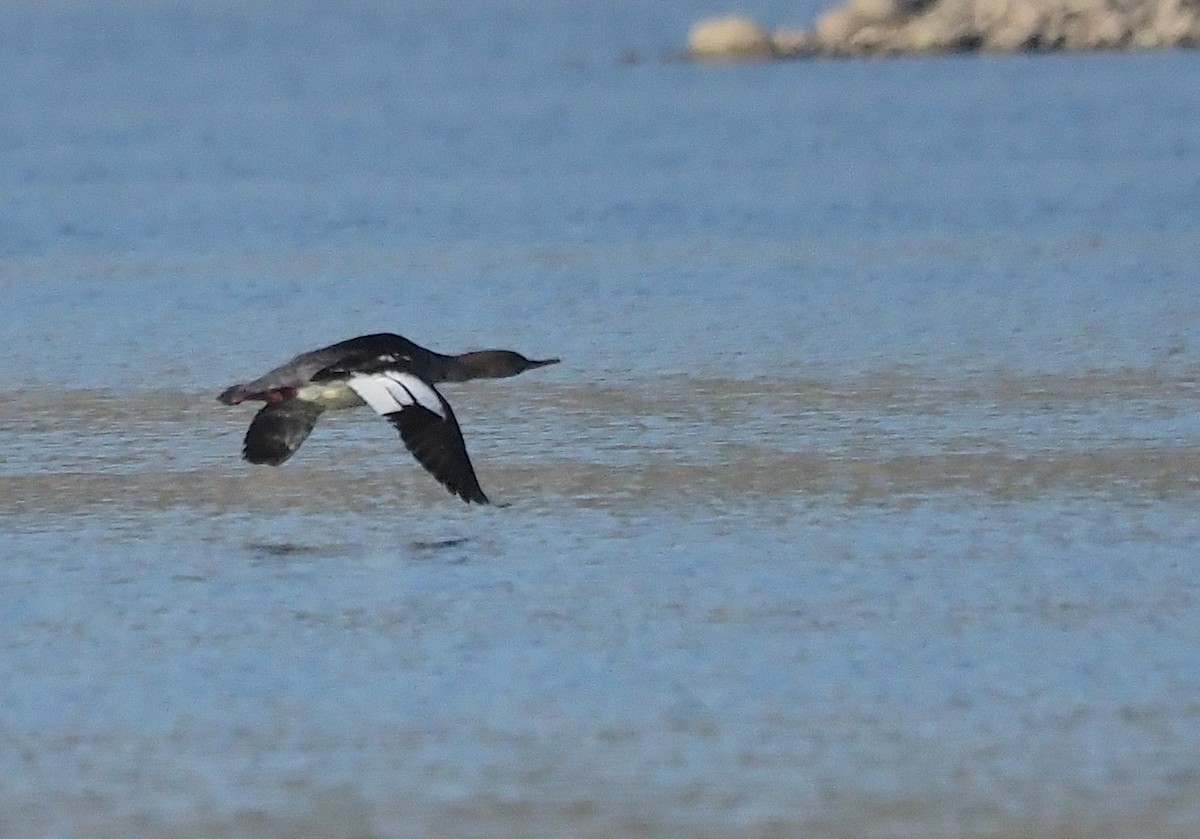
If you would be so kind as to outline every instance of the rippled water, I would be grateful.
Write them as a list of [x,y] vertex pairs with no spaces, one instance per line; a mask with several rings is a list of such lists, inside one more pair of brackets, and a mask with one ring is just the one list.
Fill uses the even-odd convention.
[[[0,836],[1194,837],[1200,829],[1200,518],[1198,146],[1200,65],[1192,54],[815,63],[698,68],[658,60],[699,13],[687,4],[528,7],[500,2],[481,19],[441,4],[161,6],[114,2],[0,9],[0,64],[9,82],[0,124],[0,592]],[[564,363],[505,381],[445,385],[492,508],[462,505],[411,462],[392,429],[365,409],[329,415],[285,468],[254,468],[238,458],[251,407],[218,405],[215,393],[308,348],[386,328],[444,352],[499,345]]]

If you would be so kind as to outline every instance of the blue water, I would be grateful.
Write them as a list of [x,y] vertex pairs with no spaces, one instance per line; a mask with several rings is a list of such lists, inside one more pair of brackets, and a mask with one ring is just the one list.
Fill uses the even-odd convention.
[[[0,765],[0,836],[22,836],[1186,837],[1200,833],[1200,575],[1195,560],[1200,467],[1196,380],[1200,367],[1200,57],[1190,52],[1086,56],[968,57],[700,66],[674,61],[691,23],[714,9],[682,0],[665,3],[170,3],[53,1],[0,7]],[[237,459],[250,411],[217,405],[214,394],[309,348],[384,329],[446,352],[499,345],[564,362],[510,381],[447,386],[483,486],[504,508],[469,508],[444,494],[370,412],[329,417],[285,468],[255,469]],[[770,24],[806,24],[816,7],[765,2],[741,7]]]

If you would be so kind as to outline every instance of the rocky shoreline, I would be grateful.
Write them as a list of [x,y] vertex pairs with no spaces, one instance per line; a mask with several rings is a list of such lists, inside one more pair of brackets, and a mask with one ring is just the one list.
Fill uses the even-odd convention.
[[771,31],[745,16],[717,17],[696,22],[689,34],[686,57],[697,60],[792,58],[820,56],[859,56],[983,51],[1003,52],[1080,51],[1193,47],[1200,45],[1200,0],[850,0],[819,15],[813,28],[782,28]]

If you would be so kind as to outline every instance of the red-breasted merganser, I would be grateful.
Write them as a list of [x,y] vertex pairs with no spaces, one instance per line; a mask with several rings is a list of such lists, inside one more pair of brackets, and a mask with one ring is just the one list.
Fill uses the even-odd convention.
[[558,363],[559,359],[532,360],[508,350],[488,350],[455,355],[444,355],[428,350],[401,336],[387,333],[357,337],[299,355],[251,382],[230,386],[217,399],[228,406],[255,399],[267,402],[252,421],[244,440],[243,457],[251,463],[278,466],[292,456],[306,439],[324,410],[351,408],[365,403],[397,428],[404,443],[420,464],[451,492],[467,502],[490,503],[480,488],[453,410],[433,384],[513,376],[532,368]]

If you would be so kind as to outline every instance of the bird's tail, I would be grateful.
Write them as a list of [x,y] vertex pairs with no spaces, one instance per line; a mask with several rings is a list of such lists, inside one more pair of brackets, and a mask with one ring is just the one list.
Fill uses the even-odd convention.
[[244,384],[237,384],[228,388],[217,397],[220,402],[226,405],[236,405],[252,397],[253,395]]

